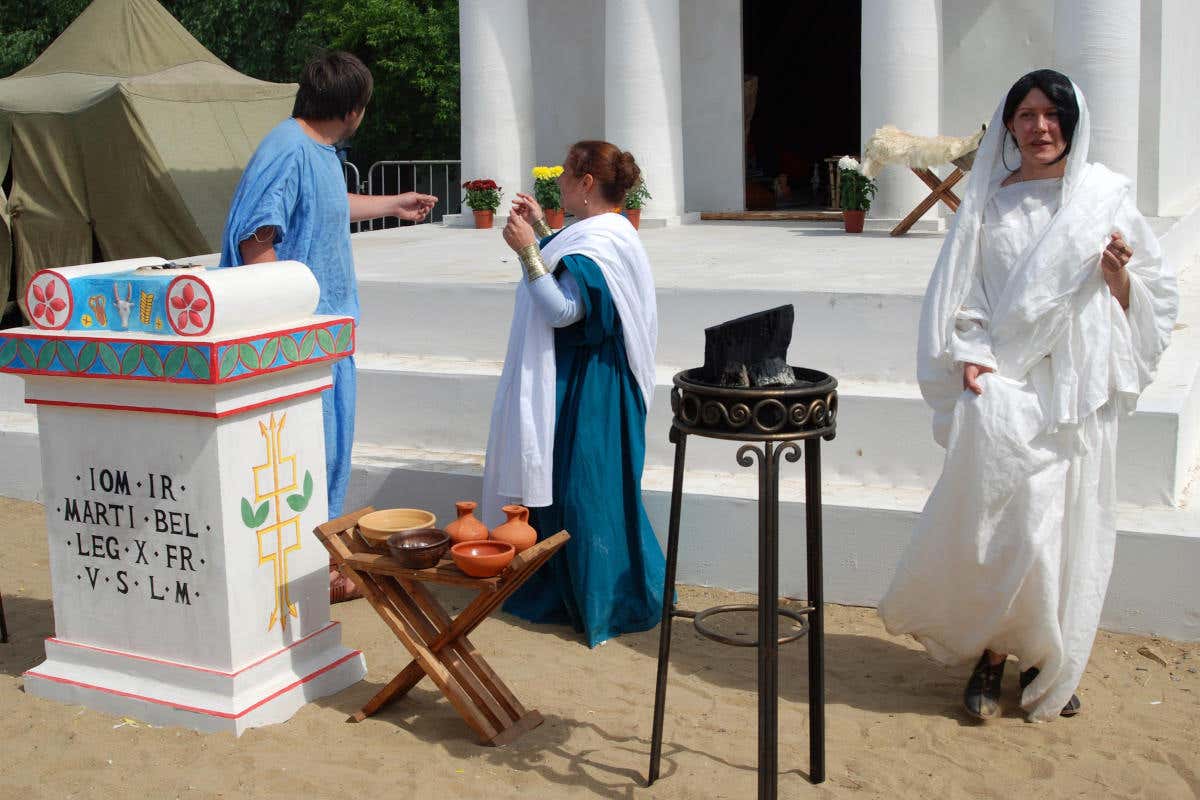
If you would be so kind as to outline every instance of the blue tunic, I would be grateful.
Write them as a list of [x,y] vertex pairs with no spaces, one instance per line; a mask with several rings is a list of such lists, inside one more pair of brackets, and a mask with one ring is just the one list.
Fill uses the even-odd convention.
[[[353,317],[358,322],[359,304],[349,233],[349,203],[341,164],[334,147],[316,142],[304,133],[295,118],[280,123],[265,137],[250,160],[235,191],[224,233],[221,266],[228,267],[243,265],[239,245],[264,225],[277,228],[274,243],[277,259],[302,261],[314,273],[321,293],[316,313]],[[341,515],[350,472],[356,389],[354,358],[350,357],[333,363],[333,389],[322,394],[330,519]]]
[[531,509],[530,520],[542,539],[566,528],[572,537],[565,547],[514,594],[504,609],[531,622],[569,624],[585,634],[590,647],[618,634],[652,629],[661,617],[665,560],[642,503],[641,482],[645,453],[646,408],[644,397],[629,366],[619,317],[600,268],[589,257],[565,256],[558,270],[568,269],[578,285],[583,317],[578,322],[555,331],[556,376],[556,422],[553,457],[553,506]]

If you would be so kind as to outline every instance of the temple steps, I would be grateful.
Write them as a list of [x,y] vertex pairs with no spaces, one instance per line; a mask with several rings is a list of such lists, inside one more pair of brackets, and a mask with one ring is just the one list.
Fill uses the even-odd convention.
[[[656,532],[665,541],[673,456],[667,437],[670,421],[669,388],[673,373],[702,361],[705,326],[788,302],[797,308],[790,362],[827,371],[839,379],[840,404],[838,438],[822,444],[827,599],[873,606],[883,593],[942,463],[942,452],[929,436],[929,411],[912,381],[921,295],[942,238],[928,235],[847,237],[839,232],[792,223],[709,223],[643,232],[658,287],[660,330],[656,395],[647,424],[646,504]],[[490,410],[508,338],[517,265],[495,232],[419,227],[353,236],[363,313],[356,344],[359,379],[356,441],[347,507],[416,505],[433,509],[445,523],[456,499],[478,498]],[[1108,628],[1200,641],[1200,510],[1186,491],[1200,461],[1200,319],[1187,316],[1136,414],[1121,425],[1118,479],[1121,499],[1117,559],[1103,616]],[[755,589],[755,470],[738,467],[731,443],[689,439],[679,580],[748,591]],[[36,419],[19,378],[0,374],[0,495],[42,500]],[[801,465],[784,463],[781,475],[782,591],[792,596],[804,595],[803,492]],[[1187,282],[1182,309],[1200,308],[1199,280]]]
[[[1200,586],[1194,579],[1193,565],[1200,563],[1200,511],[1185,509],[1146,509],[1124,504],[1119,508],[1116,564],[1101,623],[1108,629],[1166,636],[1183,640],[1200,638]],[[874,606],[884,594],[928,493],[922,490],[835,483],[826,477],[822,495],[826,600],[837,603]],[[749,591],[757,589],[756,469],[748,468],[735,473],[689,469],[684,479],[678,578],[681,582]],[[480,496],[482,462],[478,453],[457,453],[361,445],[355,448],[354,467],[347,507],[418,505],[435,510],[444,525],[456,500]],[[802,465],[785,463],[780,474],[780,591],[784,596],[805,597],[804,483]],[[665,545],[673,471],[667,466],[649,466],[643,477],[644,498],[654,531]],[[824,457],[838,445],[836,440],[822,445]]]
[[[501,365],[491,362],[365,354],[358,357],[358,409],[355,440],[383,445],[482,453],[486,448],[490,414]],[[823,450],[824,474],[834,482],[930,490],[941,472],[943,450],[931,440],[929,411],[914,384],[841,380],[839,387],[839,436]],[[1176,505],[1180,500],[1187,471],[1182,454],[1181,426],[1186,426],[1185,410],[1165,399],[1147,399],[1132,417],[1124,422],[1119,448],[1118,492],[1121,501],[1141,505]],[[671,466],[675,455],[666,435],[671,423],[670,392],[673,368],[660,367],[657,377],[658,384],[647,424],[647,466]],[[729,444],[693,437],[688,450],[688,467],[719,472],[738,471]]]

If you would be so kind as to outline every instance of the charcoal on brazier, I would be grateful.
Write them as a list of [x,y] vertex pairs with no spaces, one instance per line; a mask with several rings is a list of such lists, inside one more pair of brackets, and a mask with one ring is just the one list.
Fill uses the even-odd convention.
[[795,376],[787,361],[787,351],[792,334],[795,308],[789,304],[722,323],[705,329],[705,358],[703,370],[703,381],[715,385],[737,388],[789,385],[795,382]]

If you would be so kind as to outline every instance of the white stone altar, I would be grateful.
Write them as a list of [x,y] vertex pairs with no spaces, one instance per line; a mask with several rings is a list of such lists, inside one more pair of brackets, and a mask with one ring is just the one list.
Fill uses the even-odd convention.
[[308,701],[340,690],[365,676],[364,656],[341,645],[340,625],[329,618],[327,553],[310,531],[328,517],[320,392],[331,385],[331,363],[354,352],[354,320],[315,315],[318,285],[304,264],[287,262],[224,270],[197,268],[162,269],[162,258],[42,271],[28,287],[36,326],[2,332],[0,369],[25,378],[26,402],[37,408],[56,633],[46,641],[46,660],[25,673],[25,689],[32,694],[163,725],[240,733],[247,728],[284,721]]

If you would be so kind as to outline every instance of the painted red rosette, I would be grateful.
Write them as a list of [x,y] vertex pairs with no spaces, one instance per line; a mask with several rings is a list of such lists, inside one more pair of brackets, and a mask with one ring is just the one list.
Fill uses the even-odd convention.
[[209,333],[214,323],[215,309],[210,288],[201,280],[191,275],[184,275],[176,278],[169,284],[165,300],[167,318],[171,328],[180,336],[197,336]]
[[59,274],[51,270],[41,270],[31,278],[26,291],[26,307],[32,322],[38,328],[50,330],[60,330],[66,327],[71,317],[73,309],[73,298],[69,282]]

